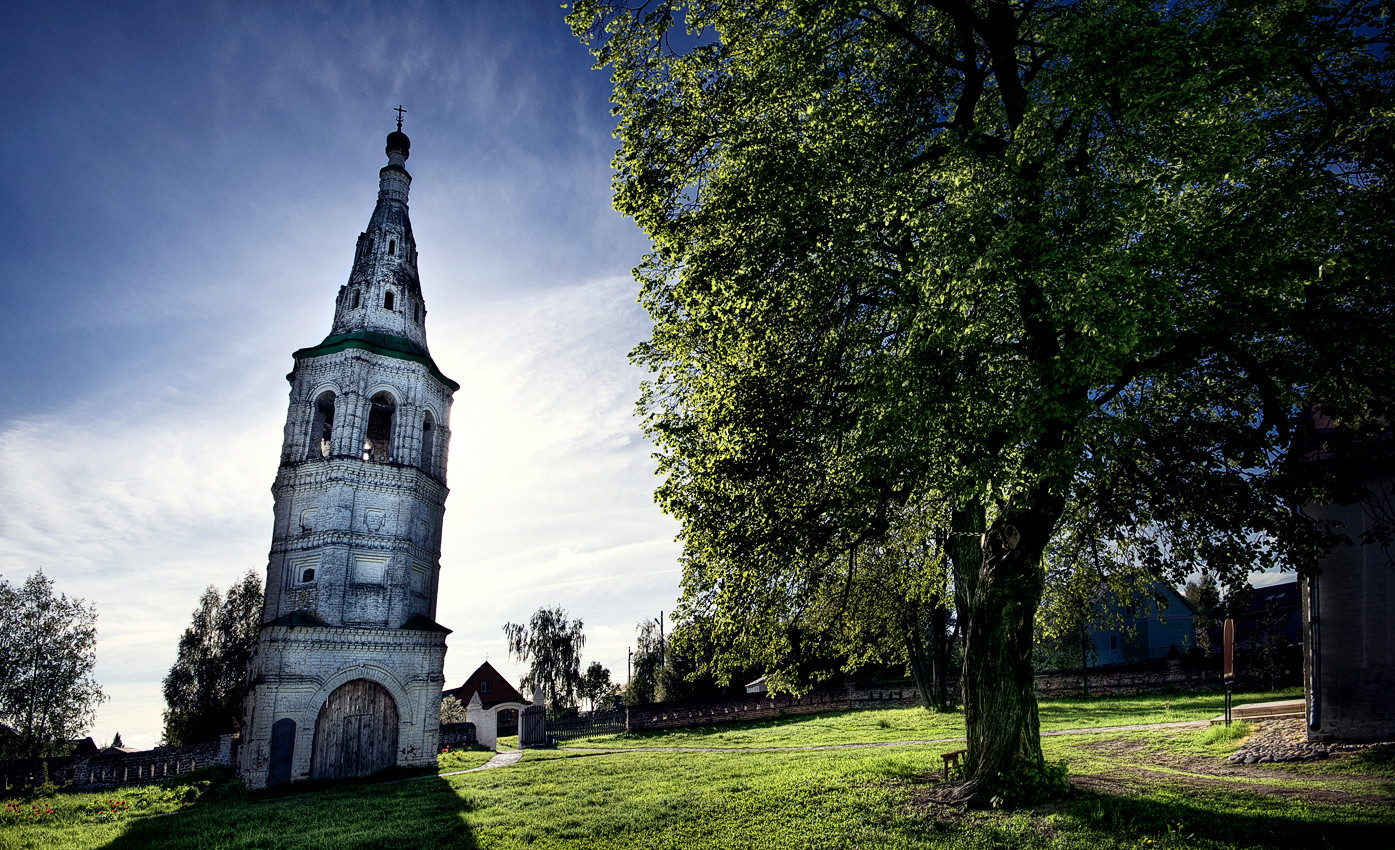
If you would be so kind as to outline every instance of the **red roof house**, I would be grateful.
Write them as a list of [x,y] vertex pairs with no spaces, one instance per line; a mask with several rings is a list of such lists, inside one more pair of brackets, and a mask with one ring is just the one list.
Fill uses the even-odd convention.
[[460,687],[442,691],[442,698],[453,697],[459,700],[462,705],[468,705],[475,694],[479,694],[482,707],[488,709],[497,704],[510,702],[519,703],[527,702],[505,677],[501,674],[486,661]]

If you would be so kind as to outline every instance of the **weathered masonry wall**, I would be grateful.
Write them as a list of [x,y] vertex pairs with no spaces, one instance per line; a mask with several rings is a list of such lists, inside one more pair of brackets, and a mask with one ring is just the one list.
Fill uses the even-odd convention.
[[[1308,708],[1311,721],[1317,696],[1316,727],[1309,730],[1311,740],[1352,741],[1387,740],[1395,736],[1395,573],[1385,552],[1377,545],[1349,545],[1337,547],[1322,564],[1317,581],[1318,611],[1313,611],[1310,579],[1302,585],[1304,621],[1319,628],[1320,653],[1319,676],[1315,680],[1312,651],[1305,652]],[[1310,508],[1312,515],[1341,520],[1348,536],[1358,541],[1362,532],[1370,530],[1370,520],[1361,506]]]
[[[1212,691],[1224,687],[1218,657],[1216,663],[1200,667],[1185,665],[1178,660],[1126,666],[1115,669],[1105,667],[1093,667],[1088,669],[1088,695],[1093,696],[1119,696],[1171,691],[1188,692]],[[1041,673],[1035,676],[1035,689],[1038,697],[1072,697],[1086,695],[1087,680],[1079,669]]]
[[462,723],[451,723],[441,724],[439,728],[439,743],[442,752],[454,747],[470,746],[476,744],[477,740],[475,724],[468,722]]
[[179,747],[158,747],[151,750],[90,756],[75,756],[11,762],[0,765],[0,783],[5,791],[37,786],[44,781],[43,762],[47,761],[49,780],[59,784],[71,782],[74,790],[96,790],[158,781],[215,765],[230,765],[234,764],[236,745],[234,735],[225,735],[220,740]]

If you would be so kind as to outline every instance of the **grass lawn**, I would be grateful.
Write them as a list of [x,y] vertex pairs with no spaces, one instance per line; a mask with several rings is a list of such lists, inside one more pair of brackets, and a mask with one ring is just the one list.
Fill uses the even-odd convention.
[[[65,795],[43,821],[0,815],[0,847],[199,847],[222,848],[378,847],[761,848],[1089,848],[1279,848],[1395,846],[1395,756],[1379,753],[1274,769],[1227,765],[1223,759],[1238,743],[1210,730],[1175,728],[1132,732],[1100,732],[1043,739],[1048,758],[1068,761],[1076,791],[1068,800],[1030,812],[968,812],[936,802],[940,745],[761,752],[606,752],[583,748],[531,751],[515,766],[465,774],[308,788],[238,800],[203,801],[171,815],[181,801],[157,801],[94,823],[87,809],[110,795]],[[857,723],[842,713],[747,725],[748,738],[809,743],[849,735]],[[1110,717],[1151,717],[1156,708],[1143,701],[1121,706]],[[905,731],[871,711],[865,728],[878,734]],[[1202,704],[1180,709],[1175,699],[1170,711],[1210,711]]]
[[482,749],[458,749],[438,756],[438,772],[443,773],[471,769],[481,767],[494,756],[495,752]]
[[[565,743],[567,748],[691,747],[696,748],[760,748],[928,740],[962,737],[964,733],[962,712],[933,712],[917,708],[831,712],[817,715],[791,715],[777,719],[579,738]],[[1150,695],[1086,699],[1078,698],[1042,700],[1040,704],[1041,731],[1206,720],[1224,713],[1224,694]],[[1291,689],[1281,691],[1236,693],[1233,704],[1295,698],[1302,693]]]

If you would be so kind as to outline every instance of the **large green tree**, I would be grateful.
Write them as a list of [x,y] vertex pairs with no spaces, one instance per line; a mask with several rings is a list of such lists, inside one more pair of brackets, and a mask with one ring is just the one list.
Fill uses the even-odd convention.
[[1030,655],[1050,541],[1074,520],[1121,562],[1237,579],[1252,567],[1312,564],[1314,531],[1292,515],[1295,502],[1338,495],[1299,462],[1319,435],[1302,430],[1315,402],[1357,434],[1391,420],[1391,71],[1387,10],[1381,3],[1032,0],[646,2],[579,0],[568,20],[613,75],[618,131],[614,204],[649,234],[654,248],[635,271],[655,329],[633,358],[654,372],[640,403],[660,455],[659,503],[683,522],[685,600],[722,634],[788,635],[849,553],[885,537],[906,505],[937,505],[944,513],[964,648],[963,685],[970,785],[983,795],[1012,771],[1043,768]]
[[54,593],[54,582],[38,569],[19,587],[0,579],[0,720],[15,734],[0,736],[0,758],[35,758],[59,753],[92,723],[96,706],[106,698],[92,674],[96,661],[96,608],[82,599]]
[[247,685],[247,672],[261,625],[263,593],[259,577],[250,570],[223,594],[212,584],[206,588],[178,645],[177,657],[163,681],[163,692],[167,707],[164,713],[163,742],[170,745],[192,744],[214,739],[227,732],[232,724],[241,722]]

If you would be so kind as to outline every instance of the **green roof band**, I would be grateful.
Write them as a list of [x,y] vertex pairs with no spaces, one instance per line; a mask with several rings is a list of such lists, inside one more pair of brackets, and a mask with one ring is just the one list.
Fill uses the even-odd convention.
[[[454,392],[460,390],[460,385],[447,377],[441,372],[428,353],[406,338],[373,331],[361,330],[343,334],[331,334],[316,346],[295,351],[293,357],[297,363],[302,360],[332,354],[348,349],[360,349],[384,356],[420,363],[428,367],[431,375]],[[294,372],[287,375],[288,382],[293,379]]]

